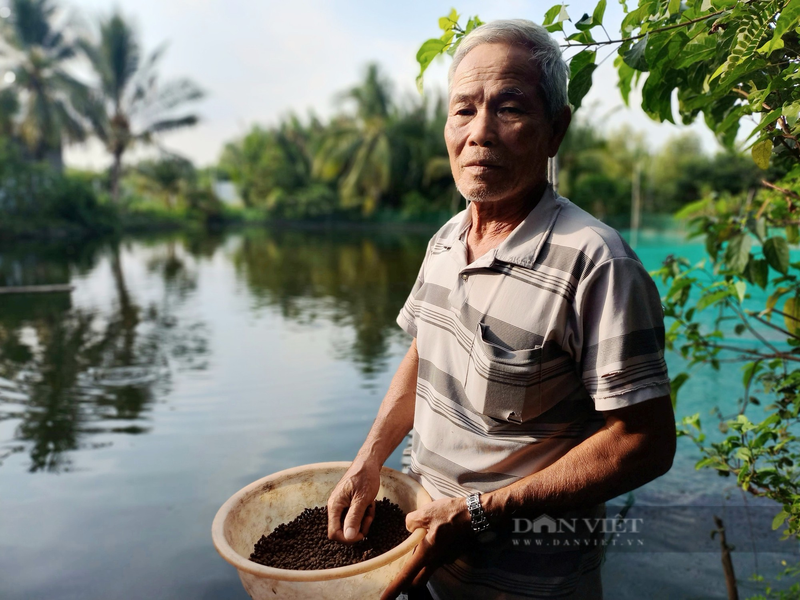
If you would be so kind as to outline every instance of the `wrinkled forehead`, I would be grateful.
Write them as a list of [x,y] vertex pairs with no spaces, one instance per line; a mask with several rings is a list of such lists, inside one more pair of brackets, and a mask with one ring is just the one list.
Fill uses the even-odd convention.
[[468,88],[488,87],[506,90],[516,89],[521,93],[539,88],[540,70],[528,49],[522,46],[496,43],[485,43],[477,46],[469,51],[458,65],[454,73],[450,86],[450,95],[464,93]]

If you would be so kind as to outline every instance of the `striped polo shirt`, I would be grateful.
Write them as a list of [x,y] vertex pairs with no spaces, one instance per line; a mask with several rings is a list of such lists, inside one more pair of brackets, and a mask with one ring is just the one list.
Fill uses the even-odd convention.
[[[605,421],[601,413],[669,394],[669,381],[665,362],[663,314],[656,286],[632,250],[617,232],[548,188],[538,204],[500,245],[468,264],[465,239],[472,220],[468,209],[451,218],[431,239],[416,282],[398,317],[398,324],[417,340],[419,363],[410,472],[435,499],[491,491],[547,467],[600,428]],[[480,556],[459,561],[435,573],[430,585],[443,598],[450,597],[441,590],[459,583],[457,598],[507,598],[570,597],[581,590],[581,571],[597,570],[600,555],[581,552],[558,556],[562,569],[549,569],[547,577],[517,556],[526,549],[482,564]]]

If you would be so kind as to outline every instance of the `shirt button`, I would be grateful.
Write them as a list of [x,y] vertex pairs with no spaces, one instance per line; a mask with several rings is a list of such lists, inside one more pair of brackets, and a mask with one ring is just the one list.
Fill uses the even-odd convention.
[[462,280],[466,281],[468,279],[468,275],[466,274],[462,274],[461,276]]

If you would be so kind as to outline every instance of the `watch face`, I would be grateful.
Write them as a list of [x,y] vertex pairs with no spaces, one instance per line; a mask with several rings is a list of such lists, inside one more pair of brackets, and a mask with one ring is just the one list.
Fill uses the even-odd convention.
[[481,543],[488,543],[494,541],[497,537],[497,532],[490,529],[477,533],[477,540]]

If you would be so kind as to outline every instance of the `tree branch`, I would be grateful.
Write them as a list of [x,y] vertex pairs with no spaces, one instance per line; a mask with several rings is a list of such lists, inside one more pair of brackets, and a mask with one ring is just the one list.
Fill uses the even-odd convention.
[[[761,180],[761,184],[768,188],[773,189],[780,192],[785,196],[800,201],[800,195],[793,191],[788,189],[777,186],[765,180]],[[790,204],[790,210],[793,210],[794,207]]]
[[724,9],[710,14],[683,22],[667,26],[642,33],[636,35],[615,40],[611,40],[599,42],[585,43],[572,43],[568,40],[566,44],[560,45],[563,47],[588,46],[595,46],[615,44],[621,44],[630,41],[634,41],[642,38],[649,34],[655,34],[674,29],[685,27],[720,15],[726,12]]

